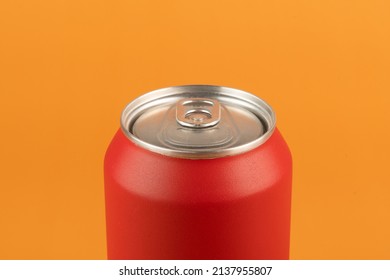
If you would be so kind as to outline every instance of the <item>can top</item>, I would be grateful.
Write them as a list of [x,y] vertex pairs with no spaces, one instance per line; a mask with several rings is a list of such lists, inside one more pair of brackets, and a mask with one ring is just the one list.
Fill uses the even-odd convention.
[[156,90],[141,96],[128,104],[122,113],[121,120],[121,127],[126,136],[136,144],[148,150],[165,155],[174,157],[196,159],[217,158],[239,154],[250,150],[264,143],[272,134],[275,128],[275,116],[271,107],[261,99],[251,94],[241,90],[226,87],[203,85],[188,85],[164,88]]

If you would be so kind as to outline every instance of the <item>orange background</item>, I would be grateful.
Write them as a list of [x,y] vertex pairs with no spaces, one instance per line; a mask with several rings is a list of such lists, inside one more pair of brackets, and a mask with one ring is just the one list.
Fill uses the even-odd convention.
[[385,0],[343,1],[282,0],[278,1],[191,1],[169,0],[160,1],[44,0],[5,0],[0,3],[0,86],[1,99],[0,120],[0,259],[105,259],[104,200],[102,166],[105,150],[119,125],[119,116],[124,106],[138,95],[157,88],[185,84],[213,84],[229,86],[253,92],[271,104],[276,111],[279,127],[292,151],[294,159],[291,259],[390,259],[390,80],[390,2]]

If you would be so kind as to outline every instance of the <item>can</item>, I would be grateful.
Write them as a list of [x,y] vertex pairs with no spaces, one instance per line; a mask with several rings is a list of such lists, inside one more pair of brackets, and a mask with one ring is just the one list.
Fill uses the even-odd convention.
[[254,95],[244,91],[226,87],[203,85],[190,85],[165,88],[153,91],[139,97],[127,105],[121,116],[121,126],[110,144],[106,153],[104,167],[108,259],[289,259],[289,253],[292,171],[292,158],[288,147],[275,125],[275,114],[268,104]]

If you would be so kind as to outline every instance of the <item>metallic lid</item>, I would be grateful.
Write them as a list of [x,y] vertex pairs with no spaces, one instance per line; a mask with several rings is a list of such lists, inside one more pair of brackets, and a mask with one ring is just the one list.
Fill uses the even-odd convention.
[[121,117],[121,123],[122,129],[126,136],[137,145],[154,152],[174,157],[197,159],[215,158],[239,154],[250,150],[264,143],[271,135],[275,127],[275,118],[274,113],[270,106],[259,98],[249,93],[236,89],[226,87],[203,85],[189,85],[165,88],[153,91],[139,97],[129,104],[124,110]]

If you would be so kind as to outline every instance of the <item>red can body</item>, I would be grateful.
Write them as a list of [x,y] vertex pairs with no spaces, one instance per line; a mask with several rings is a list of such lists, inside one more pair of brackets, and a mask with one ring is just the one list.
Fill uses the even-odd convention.
[[236,155],[210,159],[188,159],[171,157],[153,152],[138,146],[128,139],[121,129],[117,132],[107,151],[104,165],[105,181],[108,259],[289,259],[292,160],[290,152],[279,131],[275,129],[269,139],[261,145],[249,151]]

